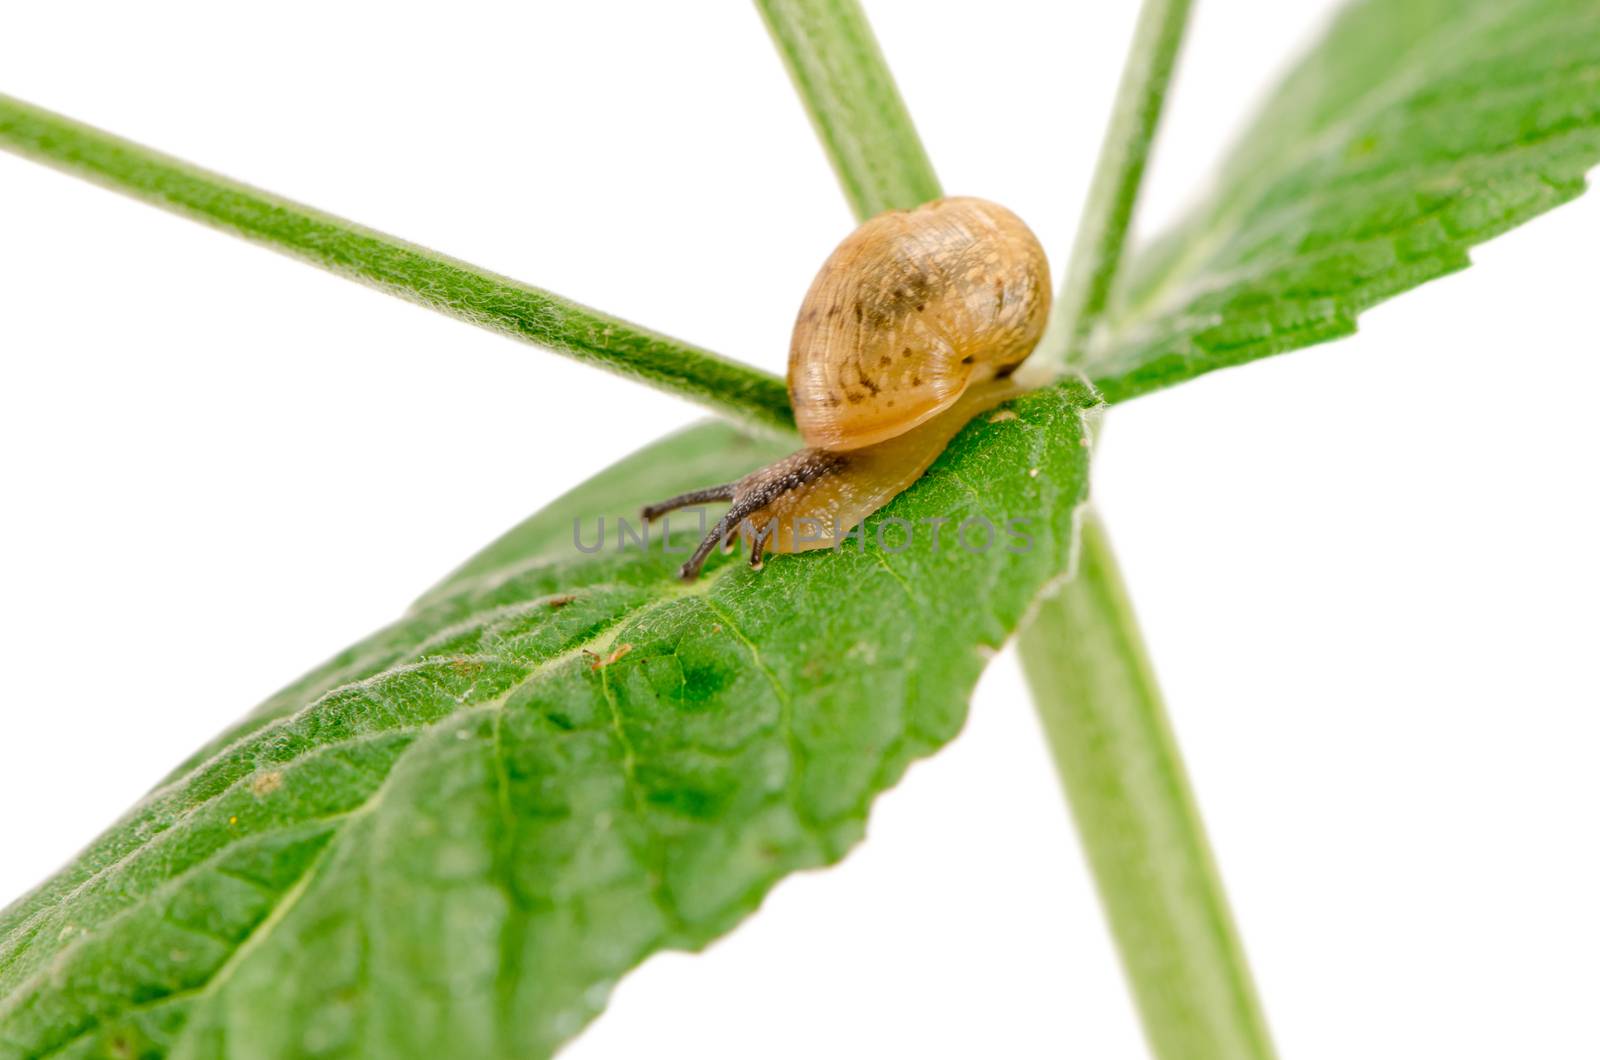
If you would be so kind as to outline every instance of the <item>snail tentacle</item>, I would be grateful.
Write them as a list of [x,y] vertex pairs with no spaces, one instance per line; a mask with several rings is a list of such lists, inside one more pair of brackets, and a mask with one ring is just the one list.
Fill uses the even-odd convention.
[[645,506],[641,511],[641,517],[647,522],[651,522],[660,517],[673,511],[699,504],[732,501],[737,483],[726,483],[719,485],[690,491],[657,503]]
[[738,519],[735,515],[736,509],[730,509],[702,539],[692,554],[679,569],[679,577],[685,581],[693,581],[699,574],[711,552],[726,536],[737,531]]
[[689,582],[697,576],[712,551],[720,545],[728,547],[737,535],[748,535],[752,542],[751,566],[760,569],[760,558],[777,536],[772,518],[759,525],[751,518],[783,495],[837,471],[849,462],[846,454],[807,449],[802,450],[775,464],[765,467],[726,487],[715,487],[685,495],[647,507],[644,511],[650,513],[720,499],[733,501],[730,509],[706,534],[678,574]]

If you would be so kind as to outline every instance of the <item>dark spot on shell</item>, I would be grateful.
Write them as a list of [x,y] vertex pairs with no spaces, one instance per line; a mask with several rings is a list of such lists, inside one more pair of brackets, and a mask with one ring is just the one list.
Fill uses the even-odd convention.
[[918,303],[915,308],[917,313],[922,313],[925,309],[925,303]]
[[838,316],[842,311],[842,305],[834,304],[828,310],[827,317],[832,318]]
[[922,385],[922,377],[918,374],[913,374],[911,381],[911,385],[914,387],[918,387]]
[[893,282],[869,291],[856,303],[860,307],[857,320],[870,329],[881,329],[889,327],[908,316],[914,308],[921,309],[935,292],[931,278],[924,271],[913,274],[899,277]]
[[901,356],[905,358],[909,358],[913,356],[913,351],[911,347],[907,346],[902,349]]
[[904,278],[902,282],[885,292],[885,309],[896,314],[902,314],[913,307],[925,304],[934,291],[933,279],[925,272],[919,271]]
[[888,367],[893,363],[889,356],[885,355],[880,357],[879,362],[880,367]]
[[859,300],[855,302],[853,307],[855,320],[858,324],[862,322],[864,317],[864,308],[862,302]]
[[962,358],[960,363],[964,365],[969,365],[973,363],[974,359],[973,355],[969,355]]

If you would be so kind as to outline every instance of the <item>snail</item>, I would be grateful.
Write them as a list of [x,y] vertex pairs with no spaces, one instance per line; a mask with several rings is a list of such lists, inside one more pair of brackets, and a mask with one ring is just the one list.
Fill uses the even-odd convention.
[[729,551],[739,535],[750,541],[750,566],[760,569],[765,552],[788,553],[830,546],[913,483],[971,417],[1023,391],[1010,377],[1039,342],[1050,306],[1049,268],[1039,240],[1013,212],[980,198],[955,197],[875,216],[846,237],[826,260],[805,297],[793,331],[787,381],[795,418],[806,448],[735,481],[679,495],[642,509],[646,522],[682,508],[715,502],[732,504],[679,570],[682,579],[693,580],[719,542]]

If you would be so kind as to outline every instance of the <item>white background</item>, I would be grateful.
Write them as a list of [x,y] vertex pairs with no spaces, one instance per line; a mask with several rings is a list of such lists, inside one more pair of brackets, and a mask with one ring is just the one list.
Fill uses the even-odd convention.
[[[1295,1058],[1595,1057],[1600,913],[1597,632],[1600,520],[1595,495],[1600,197],[1543,218],[1477,253],[1478,266],[1370,313],[1356,339],[1207,377],[1114,411],[1096,467],[1096,492],[1118,545],[1283,1054]],[[432,580],[543,501],[699,412],[672,398],[440,317],[12,157],[0,155],[0,664],[0,902],[41,880],[185,753],[281,684],[396,614]],[[97,4],[13,4],[0,39],[1,89],[260,185],[779,371],[794,311],[814,269],[851,221],[755,13],[739,3]],[[880,802],[868,841],[839,868],[786,881],[746,927],[701,957],[659,956],[627,981],[570,1057],[1139,1057],[1143,1044],[1011,653],[985,676],[965,735]],[[947,188],[1012,205],[1063,263],[1135,5],[879,0],[868,7]],[[1310,39],[1329,4],[1202,0],[1146,200],[1145,231],[1179,210],[1292,48]]]

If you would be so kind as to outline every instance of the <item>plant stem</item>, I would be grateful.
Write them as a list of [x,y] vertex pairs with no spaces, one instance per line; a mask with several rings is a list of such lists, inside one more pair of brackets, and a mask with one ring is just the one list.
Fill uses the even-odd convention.
[[1146,0],[1142,7],[1080,223],[1062,289],[1054,305],[1049,329],[1033,357],[1057,367],[1080,360],[1086,339],[1105,310],[1120,263],[1138,194],[1187,20],[1190,0]]
[[764,428],[792,429],[785,383],[781,379],[480,268],[255,189],[18,100],[0,94],[0,147],[278,250],[331,271],[484,328],[614,370]]
[[1153,1053],[1167,1060],[1262,1060],[1274,1056],[1269,1035],[1173,736],[1102,524],[1091,512],[1083,522],[1078,565],[1073,580],[1042,603],[1033,623],[1020,635],[1021,658]]
[[[1019,636],[1019,650],[1151,1048],[1163,1060],[1264,1060],[1274,1055],[1267,1028],[1151,669],[1102,524],[1092,510],[1084,514],[1077,571],[1055,596],[1043,600],[1030,626]],[[1034,356],[1057,368],[1076,362],[1111,293],[1188,14],[1188,0],[1145,0],[1051,326]]]
[[940,185],[866,19],[856,0],[755,0],[811,118],[858,221],[891,209],[908,209],[941,196]]
[[[1272,1051],[1204,836],[1106,537],[1095,515],[1085,518],[1078,572],[1056,597],[1045,601],[1019,646],[1152,1046],[1163,1060],[1265,1060]],[[891,208],[909,208],[940,194],[938,182],[863,15],[853,0],[757,0],[858,219]],[[1070,333],[1058,321],[1077,321],[1085,332],[1102,310],[1113,281],[1187,13],[1188,0],[1146,0],[1072,261],[1071,276],[1057,307],[1058,361],[1065,359]]]

